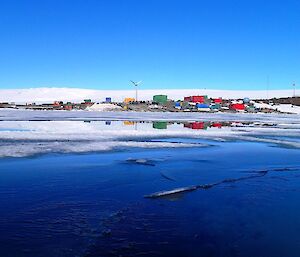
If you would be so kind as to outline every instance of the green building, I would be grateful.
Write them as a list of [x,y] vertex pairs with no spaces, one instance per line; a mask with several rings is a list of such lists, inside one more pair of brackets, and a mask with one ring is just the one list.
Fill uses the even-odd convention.
[[159,103],[161,104],[165,104],[167,101],[167,95],[154,95],[153,98],[153,102]]
[[167,122],[153,122],[153,128],[158,129],[167,129]]

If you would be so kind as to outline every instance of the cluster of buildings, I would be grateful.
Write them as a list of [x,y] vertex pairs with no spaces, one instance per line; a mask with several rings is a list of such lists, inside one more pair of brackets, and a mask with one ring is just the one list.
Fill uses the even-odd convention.
[[95,103],[90,100],[92,99],[87,99],[82,102],[78,103],[67,102],[59,101],[55,101],[52,103],[44,103],[40,104],[34,103],[27,103],[23,104],[9,103],[8,102],[0,103],[0,108],[11,108],[22,109],[43,110],[83,110],[90,106],[91,106]]
[[[83,101],[78,103],[57,101],[50,103],[37,104],[33,103],[28,104],[0,103],[0,108],[17,108],[22,109],[45,110],[85,110],[94,105],[100,106],[105,104],[108,105],[117,107],[121,110],[146,111],[151,111],[192,112],[254,112],[259,111],[254,107],[254,102],[247,98],[235,100],[231,99],[223,99],[222,97],[214,98],[210,98],[206,95],[183,96],[181,100],[175,100],[169,99],[167,95],[154,95],[151,101],[136,101],[136,99],[130,97],[124,98],[123,102],[113,102],[111,97],[106,97],[104,102],[96,103],[91,100],[93,99],[86,99]],[[93,110],[95,109],[91,108],[89,109]]]
[[[256,112],[254,105],[249,98],[245,98],[241,100],[226,100],[221,97],[217,98],[210,98],[206,95],[199,95],[195,96],[185,96],[182,101],[174,101],[174,108],[178,110],[187,111],[200,111],[204,112],[225,111],[229,111],[244,112],[244,111],[251,112]],[[169,102],[167,95],[155,95],[152,102],[160,105],[165,105]]]

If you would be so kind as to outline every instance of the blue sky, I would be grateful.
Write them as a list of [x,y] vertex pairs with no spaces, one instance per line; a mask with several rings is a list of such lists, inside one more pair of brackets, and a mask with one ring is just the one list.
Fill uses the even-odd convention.
[[293,0],[145,0],[0,0],[0,88],[22,88],[51,86],[108,89],[123,89],[130,88],[129,80],[143,80],[142,88],[198,88],[221,89],[266,89],[269,80],[270,89],[289,89],[293,82],[300,83],[300,0]]

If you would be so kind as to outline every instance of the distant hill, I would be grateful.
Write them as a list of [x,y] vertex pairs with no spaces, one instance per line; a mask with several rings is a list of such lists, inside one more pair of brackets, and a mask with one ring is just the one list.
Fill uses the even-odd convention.
[[[72,88],[56,88],[41,88],[19,89],[10,89],[0,90],[0,102],[12,102],[21,103],[32,102],[41,103],[57,101],[71,101],[78,102],[84,99],[91,99],[96,102],[104,101],[106,97],[111,97],[113,101],[123,101],[125,97],[135,97],[135,90],[96,90]],[[237,98],[241,98],[248,97],[252,99],[263,99],[277,97],[288,97],[292,96],[292,90],[270,90],[267,95],[267,91],[253,90],[244,91],[242,90],[221,90],[199,89],[156,89],[154,90],[139,90],[138,97],[139,100],[151,100],[153,95],[158,94],[167,94],[169,99],[182,100],[184,96],[197,95],[207,95],[210,97]]]

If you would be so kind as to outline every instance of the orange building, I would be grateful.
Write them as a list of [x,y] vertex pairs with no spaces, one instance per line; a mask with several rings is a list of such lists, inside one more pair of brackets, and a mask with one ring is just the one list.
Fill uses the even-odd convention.
[[124,101],[126,103],[134,102],[135,100],[135,98],[125,98]]

